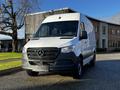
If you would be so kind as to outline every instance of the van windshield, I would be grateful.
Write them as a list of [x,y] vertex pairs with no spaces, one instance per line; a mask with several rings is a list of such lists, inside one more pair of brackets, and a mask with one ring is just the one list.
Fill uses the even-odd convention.
[[33,37],[33,38],[46,37],[56,37],[69,36],[73,36],[73,37],[77,36],[78,21],[64,21],[60,22],[54,22],[46,23],[42,24],[38,30]]

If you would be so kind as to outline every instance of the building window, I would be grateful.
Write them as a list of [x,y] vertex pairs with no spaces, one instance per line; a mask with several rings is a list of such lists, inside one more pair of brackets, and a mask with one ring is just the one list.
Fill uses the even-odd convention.
[[113,41],[112,44],[113,44],[112,47],[117,47],[118,46],[116,41]]
[[113,41],[109,40],[109,45],[108,43],[109,47],[112,47],[112,42]]
[[102,39],[102,48],[106,48],[106,42],[105,44],[106,40],[104,39]]
[[120,30],[117,30],[117,34],[120,35]]
[[115,44],[114,41],[112,47],[115,47]]
[[99,46],[99,42],[100,41],[96,40],[96,45],[98,49]]
[[99,28],[99,26],[97,24],[94,28],[94,31],[97,32],[98,32]]
[[106,32],[106,27],[104,25],[102,28],[102,34],[104,34],[105,36]]
[[116,46],[118,49],[119,45],[118,47],[118,42],[116,42]]
[[118,41],[118,47],[120,47],[120,41]]
[[115,30],[112,30],[112,34],[114,35],[115,34]]

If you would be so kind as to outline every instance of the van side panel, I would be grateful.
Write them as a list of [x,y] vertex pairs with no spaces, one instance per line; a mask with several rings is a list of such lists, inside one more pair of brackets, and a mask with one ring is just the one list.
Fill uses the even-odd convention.
[[[85,26],[85,30],[87,31],[88,37],[88,41],[89,49],[92,49],[94,52],[96,48],[96,43],[95,34],[92,23],[88,20],[88,18],[81,14],[80,17],[81,15],[80,20],[82,22],[84,22]],[[87,47],[88,47],[88,46],[87,45]]]

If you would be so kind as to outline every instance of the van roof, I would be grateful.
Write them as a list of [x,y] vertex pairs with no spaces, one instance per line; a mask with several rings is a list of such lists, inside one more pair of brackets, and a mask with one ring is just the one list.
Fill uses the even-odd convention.
[[68,13],[72,12],[70,13],[78,12],[68,7],[64,7],[66,8],[61,8],[52,10],[44,11],[34,13],[30,13],[26,14],[26,16],[33,15],[43,14],[50,13],[54,12],[61,11],[69,10],[70,12]]
[[80,20],[80,13],[66,13],[64,14],[59,14],[48,16],[42,23],[54,22],[65,21],[76,21]]

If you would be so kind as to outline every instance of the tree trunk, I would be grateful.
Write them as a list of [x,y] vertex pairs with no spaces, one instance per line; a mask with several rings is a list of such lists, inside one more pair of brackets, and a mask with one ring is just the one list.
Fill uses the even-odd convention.
[[12,52],[18,52],[18,41],[13,39],[12,42]]
[[[18,52],[18,38],[17,38],[17,21],[16,21],[16,15],[13,15],[13,17],[12,17],[13,27],[12,27],[12,31],[14,32],[12,33],[12,52]],[[12,9],[13,10],[13,9]],[[12,12],[13,12],[13,11]]]
[[14,30],[12,38],[12,52],[18,52],[18,43],[17,34],[17,30]]

